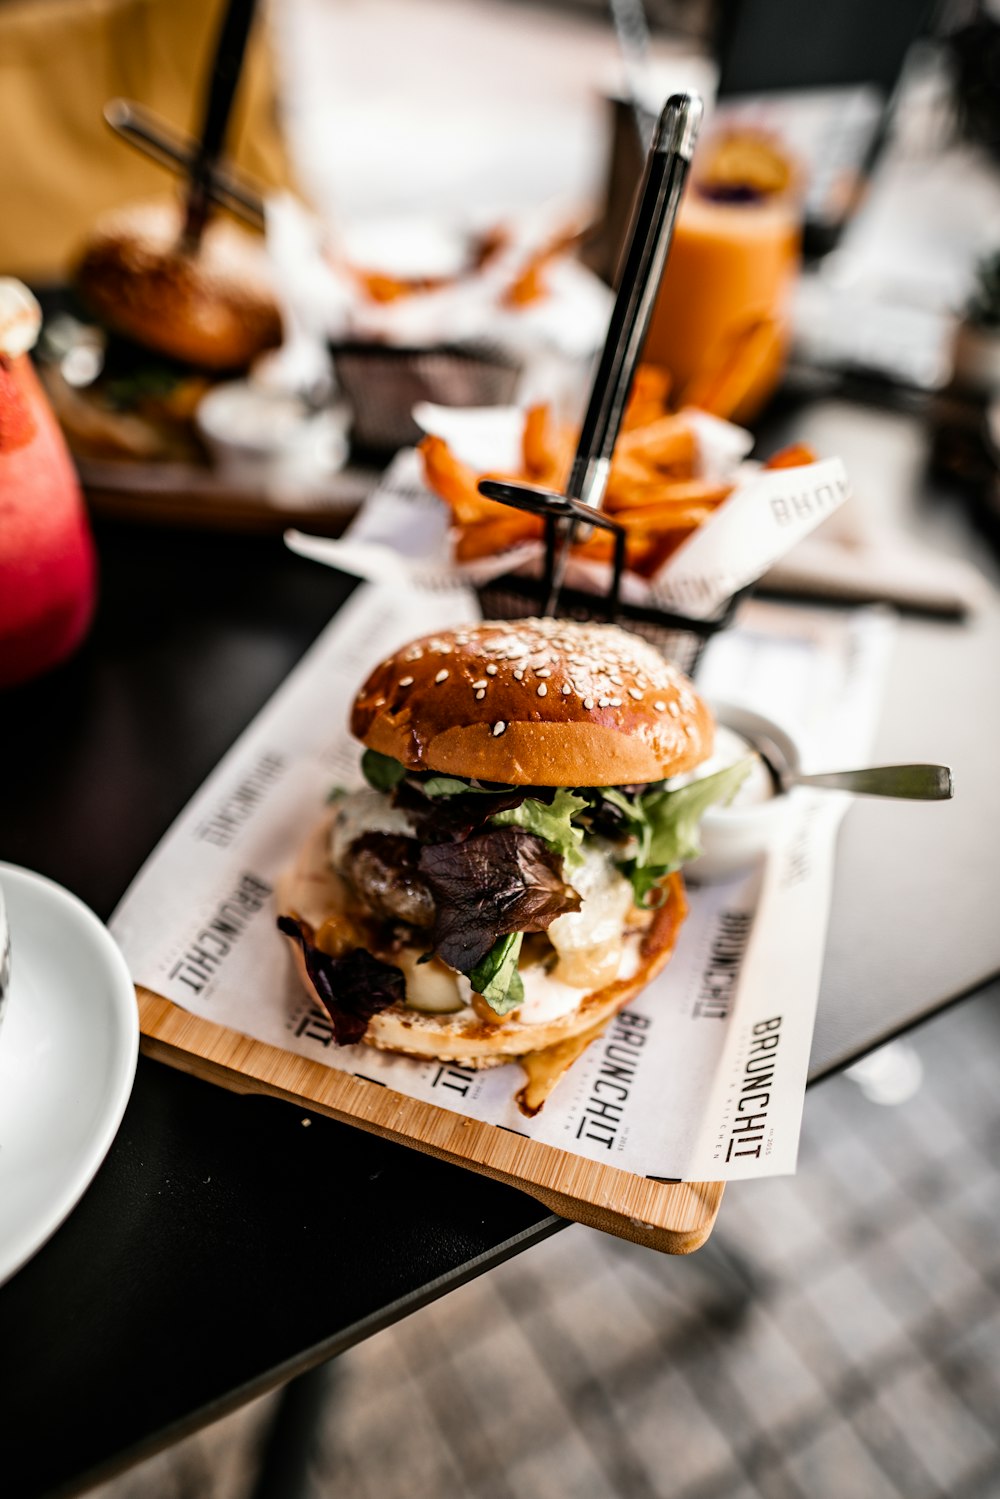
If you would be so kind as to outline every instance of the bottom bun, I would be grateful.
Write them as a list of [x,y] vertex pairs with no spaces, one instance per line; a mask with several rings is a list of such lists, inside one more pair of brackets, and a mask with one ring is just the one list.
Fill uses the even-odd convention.
[[[671,954],[687,909],[682,878],[676,872],[662,880],[663,904],[651,914],[649,925],[633,939],[638,945],[637,966],[632,974],[582,996],[576,1010],[552,1020],[528,1025],[509,1016],[500,1023],[485,1021],[470,1008],[443,1014],[419,1011],[403,1004],[394,1004],[371,1018],[363,1042],[370,1046],[420,1059],[459,1064],[472,1070],[494,1066],[559,1046],[577,1036],[596,1034],[662,970]],[[345,884],[329,864],[330,813],[318,825],[277,887],[279,909],[317,928],[344,908]],[[299,973],[311,997],[320,1002],[308,977],[300,944],[292,944]]]

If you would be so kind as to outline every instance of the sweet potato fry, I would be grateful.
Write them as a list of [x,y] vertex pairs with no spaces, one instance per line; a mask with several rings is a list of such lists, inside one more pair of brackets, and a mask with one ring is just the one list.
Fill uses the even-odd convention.
[[[609,565],[613,564],[615,541],[612,533],[594,527],[587,538],[574,544],[573,555],[578,559]],[[655,535],[647,536],[641,533],[632,533],[626,537],[626,569],[648,576],[643,570],[654,561],[659,549],[659,537]]]
[[691,476],[697,455],[697,446],[695,436],[689,422],[681,415],[665,415],[644,426],[632,429],[622,434],[616,450],[616,458],[633,457],[662,469],[668,469],[684,477]]
[[806,443],[793,443],[777,451],[768,458],[764,465],[765,469],[777,469],[804,466],[818,461],[818,454]]
[[526,476],[533,482],[562,490],[568,477],[577,441],[577,434],[572,428],[555,422],[551,409],[547,404],[540,404],[527,409],[522,440],[522,456]]
[[388,304],[412,295],[438,290],[455,278],[448,277],[430,277],[403,279],[381,273],[353,269],[352,273],[361,290],[373,301],[380,304]]
[[660,531],[694,527],[701,524],[712,514],[714,506],[702,504],[667,503],[660,505],[648,505],[639,509],[618,512],[614,518],[631,533],[649,535]]
[[479,495],[477,488],[478,476],[473,469],[459,460],[441,437],[427,435],[418,446],[423,465],[425,481],[430,489],[448,504],[460,525],[469,525],[492,519],[508,512],[506,508]]
[[553,425],[551,409],[548,404],[542,403],[531,406],[526,412],[522,440],[522,455],[526,475],[533,479],[539,479],[551,470],[555,462]]
[[573,247],[580,240],[580,231],[575,227],[569,227],[555,235],[533,253],[503,293],[501,301],[504,306],[515,308],[531,304],[547,294],[549,289],[545,274],[546,269],[555,258]]
[[496,509],[502,512],[501,516],[461,527],[455,541],[455,556],[458,561],[466,562],[498,554],[524,541],[542,537],[544,524],[539,517],[497,505]]
[[661,481],[655,469],[628,454],[615,455],[609,476],[603,507],[610,512],[619,508],[630,508],[636,504],[641,504],[645,495]]
[[669,506],[687,507],[695,504],[711,508],[721,503],[731,493],[732,485],[700,479],[667,479],[653,473],[643,484],[619,474],[616,479],[613,471],[605,500],[605,509],[620,519],[620,512],[648,510],[664,513]]
[[548,257],[540,258],[530,262],[506,289],[501,298],[502,305],[509,308],[515,308],[530,305],[547,294],[548,286],[544,273]]
[[623,418],[622,429],[626,433],[634,428],[646,426],[663,416],[667,411],[671,380],[669,372],[661,367],[647,364],[639,366],[634,377],[632,388]]
[[653,578],[663,565],[698,527],[685,525],[674,530],[660,531],[642,539],[631,539],[628,551],[629,565],[634,572],[647,579]]
[[573,555],[589,561],[611,562],[614,554],[614,536],[610,532],[593,526],[586,537],[578,534],[573,546]]

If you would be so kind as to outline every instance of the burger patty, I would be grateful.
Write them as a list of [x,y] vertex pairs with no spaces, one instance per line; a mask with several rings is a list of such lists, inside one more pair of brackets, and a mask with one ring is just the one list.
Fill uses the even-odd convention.
[[419,871],[421,844],[415,839],[398,834],[373,831],[364,834],[350,843],[342,872],[350,883],[357,897],[371,915],[382,921],[399,921],[422,930],[433,928],[436,914],[435,901],[429,885]]

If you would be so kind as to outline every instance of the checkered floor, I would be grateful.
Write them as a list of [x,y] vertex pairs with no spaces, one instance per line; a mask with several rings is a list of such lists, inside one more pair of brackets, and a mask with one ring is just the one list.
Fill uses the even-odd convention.
[[[571,1228],[355,1349],[336,1365],[313,1474],[312,1499],[411,1499],[448,1494],[491,1499],[558,1494],[565,1499],[981,1499],[1000,1494],[1000,1035],[999,987],[915,1033],[911,1049],[862,1080],[838,1078],[809,1093],[798,1176],[729,1190],[711,1246],[688,1260],[667,1259],[581,1228]],[[248,1493],[274,1402],[271,1396],[99,1491],[101,1499],[239,1499]],[[912,1090],[921,1063],[924,1081],[898,1106],[881,1106],[868,1095]]]

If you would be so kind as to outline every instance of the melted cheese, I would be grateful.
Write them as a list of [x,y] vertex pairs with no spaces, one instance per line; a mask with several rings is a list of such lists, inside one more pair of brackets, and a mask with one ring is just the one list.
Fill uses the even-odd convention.
[[581,848],[583,863],[570,877],[573,887],[581,897],[581,910],[560,916],[548,928],[548,937],[559,956],[554,975],[561,982],[590,991],[601,987],[618,976],[626,917],[633,901],[632,886],[611,862],[607,846],[597,841],[588,841]]
[[392,959],[404,972],[406,984],[406,1004],[411,1008],[430,1013],[451,1013],[467,1008],[471,991],[467,978],[456,973],[436,958],[424,963],[418,961],[420,954],[414,948],[404,948]]
[[614,969],[584,987],[564,982],[558,978],[559,965],[551,975],[540,965],[519,969],[525,990],[524,1002],[512,1014],[519,1022],[530,1025],[546,1023],[571,1013],[578,1007],[585,995],[618,979],[632,977],[639,967],[639,938],[635,936],[622,940],[620,935],[615,947]]

